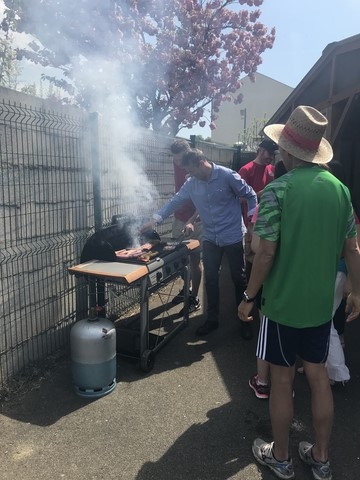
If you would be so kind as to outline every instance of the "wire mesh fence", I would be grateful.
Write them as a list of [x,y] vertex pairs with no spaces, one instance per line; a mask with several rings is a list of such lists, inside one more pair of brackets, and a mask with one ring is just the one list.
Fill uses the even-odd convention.
[[[68,267],[78,263],[84,243],[96,229],[108,225],[114,215],[130,214],[145,218],[174,194],[173,169],[169,148],[172,138],[159,136],[149,131],[133,132],[111,119],[72,110],[70,115],[63,110],[45,111],[43,107],[29,107],[8,100],[0,103],[0,157],[1,163],[0,216],[0,273],[1,277],[0,304],[0,386],[4,386],[14,375],[46,360],[48,356],[68,346],[70,329],[75,321],[86,316],[88,311],[88,286],[84,280],[68,274]],[[207,157],[227,166],[231,164],[233,153],[232,149],[218,153],[215,147],[208,147]],[[135,291],[117,297],[117,308],[126,308],[139,297]],[[171,219],[159,228],[160,235],[168,235],[171,230]]]
[[76,307],[76,295],[66,272],[67,267],[79,253],[80,246],[88,234],[90,218],[92,214],[91,197],[91,178],[89,169],[86,163],[87,149],[84,139],[87,127],[85,117],[72,118],[54,113],[47,113],[22,106],[2,103],[0,107],[0,144],[2,177],[0,198],[1,220],[0,238],[1,260],[1,292],[0,379],[1,385],[15,373],[32,363],[46,357],[65,343],[68,335],[68,328],[74,319]]

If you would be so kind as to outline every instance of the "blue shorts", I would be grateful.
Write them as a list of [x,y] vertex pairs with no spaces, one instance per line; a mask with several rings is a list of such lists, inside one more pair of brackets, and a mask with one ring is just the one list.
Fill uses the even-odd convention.
[[290,367],[294,365],[298,356],[305,361],[313,363],[325,363],[328,355],[330,335],[331,321],[316,327],[302,328],[296,328],[282,325],[271,320],[264,315],[261,322],[256,353],[257,357],[276,365]]

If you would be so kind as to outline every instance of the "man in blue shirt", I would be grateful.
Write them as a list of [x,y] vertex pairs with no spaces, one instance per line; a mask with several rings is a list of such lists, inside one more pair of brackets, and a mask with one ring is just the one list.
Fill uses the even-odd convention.
[[[246,288],[246,278],[244,266],[243,237],[246,231],[242,218],[242,213],[240,199],[246,199],[248,206],[248,216],[251,217],[257,205],[256,193],[235,171],[208,161],[201,150],[193,149],[182,157],[182,166],[189,172],[189,177],[179,191],[157,212],[153,216],[153,220],[148,226],[161,222],[175,212],[178,208],[189,200],[193,202],[203,224],[203,261],[205,277],[205,286],[207,297],[207,318],[204,324],[197,329],[196,334],[200,336],[205,335],[218,328],[219,316],[219,274],[221,262],[224,253],[227,255],[232,278],[235,288],[235,293],[237,305],[241,302],[243,293]],[[253,333],[249,323],[241,322],[241,334],[244,339],[252,339]],[[187,234],[191,234],[194,225],[188,223],[185,228]]]

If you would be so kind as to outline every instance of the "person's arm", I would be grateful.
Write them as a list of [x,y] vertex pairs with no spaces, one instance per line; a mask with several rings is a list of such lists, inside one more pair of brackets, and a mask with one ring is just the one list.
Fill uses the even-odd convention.
[[248,209],[247,214],[250,219],[254,213],[255,209],[257,205],[257,197],[255,192],[251,186],[247,184],[245,180],[241,176],[235,172],[229,177],[231,187],[236,196],[241,200],[244,199],[247,201]]
[[255,297],[261,287],[272,267],[276,252],[278,243],[273,241],[265,240],[260,237],[258,248],[254,258],[254,261],[251,274],[246,291],[250,297]]
[[243,168],[246,166],[242,166],[238,172],[238,173],[243,180],[248,184],[249,184],[249,173],[247,168]]
[[[266,188],[262,199],[260,203],[253,234],[259,237],[259,244],[254,259],[250,277],[246,291],[249,298],[254,298],[257,294],[264,281],[267,277],[272,267],[276,252],[280,236],[281,218],[281,209],[276,194],[279,189]],[[244,321],[250,321],[254,319],[249,315],[253,307],[253,302],[249,303],[241,302],[238,308],[238,314],[240,319]]]
[[[251,186],[250,183],[251,183],[248,169],[244,166],[243,167],[242,166],[238,172],[238,173],[243,180],[249,185]],[[241,196],[240,201],[242,205],[247,205],[247,199],[242,197]]]
[[344,243],[344,247],[343,251],[352,289],[351,293],[348,295],[347,300],[346,310],[349,314],[347,318],[347,323],[357,318],[360,314],[360,249],[357,241],[357,237],[346,238]]
[[257,252],[260,240],[260,238],[258,234],[254,233],[254,230],[256,222],[258,216],[259,204],[258,204],[252,217],[251,221],[248,226],[248,235],[250,239],[250,249],[253,254]]
[[351,282],[349,276],[347,275],[345,283],[343,289],[343,298],[346,299],[351,292]]
[[152,218],[147,222],[142,225],[140,232],[143,233],[147,231],[152,229],[155,225],[161,223],[168,217],[189,200],[191,199],[187,185],[187,181],[176,194],[162,207],[155,213],[152,214]]
[[251,220],[252,217],[258,204],[257,197],[256,193],[255,192],[251,187],[246,184],[247,186],[250,190],[246,196],[248,208],[247,215],[250,220]]
[[[255,298],[263,283],[267,277],[272,267],[276,252],[278,243],[260,238],[259,245],[254,258],[251,274],[246,291],[248,297]],[[247,304],[243,300],[238,307],[238,316],[243,321],[250,321],[254,319],[249,315],[253,307],[253,302]]]
[[258,252],[260,242],[260,238],[257,234],[252,231],[251,242],[251,251],[256,254],[257,250]]

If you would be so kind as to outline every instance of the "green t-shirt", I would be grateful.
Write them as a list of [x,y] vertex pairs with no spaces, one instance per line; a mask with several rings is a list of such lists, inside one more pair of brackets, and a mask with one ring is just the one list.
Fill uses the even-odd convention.
[[314,327],[327,322],[331,319],[333,303],[334,287],[338,263],[345,239],[356,235],[354,216],[348,189],[330,173],[316,164],[303,167],[296,168],[266,186],[261,197],[258,215],[254,231],[260,238],[279,243],[272,268],[263,286],[262,301],[262,313],[275,322],[297,328]]

